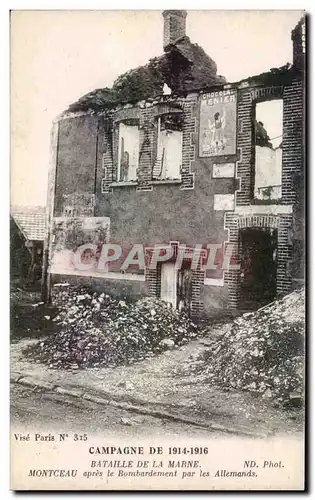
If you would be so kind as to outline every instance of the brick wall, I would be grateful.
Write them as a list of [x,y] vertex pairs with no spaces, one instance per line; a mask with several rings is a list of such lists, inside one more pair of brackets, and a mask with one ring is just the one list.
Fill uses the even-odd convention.
[[195,137],[197,130],[196,131],[197,95],[191,94],[185,102],[183,106],[184,112],[183,142],[182,170],[181,173],[182,182],[181,189],[194,189],[194,174],[192,171],[192,163],[195,159]]
[[285,86],[283,94],[283,141],[282,164],[282,203],[287,204],[293,204],[296,200],[296,187],[294,181],[296,175],[304,170],[303,142],[304,116],[304,107],[303,86],[302,81],[293,81],[291,85]]
[[290,230],[292,227],[292,215],[282,215],[279,219],[278,229],[277,266],[277,294],[280,296],[290,292],[292,288],[292,242],[290,239]]
[[153,297],[158,297],[160,296],[161,284],[161,276],[160,269],[158,268],[156,269],[147,269],[146,272],[146,280],[148,287],[148,295],[152,296]]
[[[127,108],[120,110],[114,114],[112,130],[104,134],[104,153],[103,158],[104,176],[102,182],[102,193],[111,192],[111,183],[117,181],[119,138],[119,124],[121,120],[138,117],[139,121],[139,158],[137,192],[150,191],[154,189],[152,181],[152,171],[156,157],[157,145],[157,117],[161,114],[168,112],[172,112],[172,107],[166,103],[155,104],[149,103],[144,107]],[[194,174],[192,171],[192,164],[195,158],[196,122],[197,102],[198,98],[197,94],[191,94],[184,100],[178,98],[178,103],[182,108],[184,117],[183,134],[181,181],[180,190],[193,189],[194,185]]]
[[191,318],[199,318],[203,316],[204,305],[201,299],[201,286],[203,285],[205,272],[199,268],[194,270],[192,274],[192,289],[191,312]]
[[[103,138],[99,140],[100,148],[100,152],[101,158],[98,163],[98,178],[100,181],[97,186],[100,187],[100,191],[99,195],[104,193],[110,191],[110,185],[112,181],[116,178],[114,171],[114,164],[113,160],[114,156],[114,152],[113,148],[115,143],[113,139],[113,132],[112,113],[102,121],[102,125],[101,131],[103,134]],[[116,144],[116,148],[118,152],[118,150]]]
[[[292,241],[290,237],[292,226],[292,214],[264,215],[259,212],[259,206],[257,206],[257,212],[253,214],[243,216],[239,214],[231,212],[227,213],[225,219],[225,225],[229,233],[228,241],[234,245],[239,257],[233,263],[238,264],[240,263],[239,232],[241,229],[249,227],[266,228],[277,228],[277,295],[280,296],[290,292],[292,288],[292,277],[291,273],[292,259]],[[229,288],[229,305],[231,309],[235,309],[239,308],[241,299],[240,294],[240,270],[229,270],[224,273],[224,279]]]
[[[205,272],[201,269],[193,270],[192,281],[192,289],[191,312],[191,318],[199,318],[203,316],[204,310],[204,304],[201,298],[201,288],[203,285]],[[160,269],[159,268],[155,269],[146,269],[146,280],[148,288],[148,295],[155,297],[159,297],[161,288],[161,276]]]
[[[274,84],[267,87],[276,89],[272,94],[272,98],[283,98],[283,135],[282,158],[282,204],[291,204],[295,202],[296,197],[293,179],[293,175],[299,172],[303,169],[303,128],[304,124],[303,109],[304,105],[303,90],[303,84],[301,80],[293,80],[280,86],[276,79]],[[236,194],[236,204],[239,206],[249,205],[253,203],[254,172],[254,156],[253,125],[255,104],[265,99],[260,95],[259,90],[261,88],[265,90],[266,86],[241,89],[238,96],[238,125],[237,144],[239,152],[239,160],[237,164],[237,171],[236,175],[240,182],[240,187]]]
[[249,205],[251,202],[251,194],[253,187],[252,164],[252,104],[250,90],[246,89],[247,90],[241,90],[238,94],[238,102],[237,106],[238,122],[237,145],[239,156],[236,169],[236,176],[239,181],[239,188],[236,194],[236,205]]
[[[238,123],[237,144],[239,156],[236,171],[236,176],[239,181],[239,187],[236,193],[236,206],[250,207],[255,203],[253,199],[254,179],[254,136],[253,131],[254,105],[258,102],[268,98],[267,88],[272,98],[283,98],[283,134],[282,157],[282,197],[279,203],[283,205],[293,205],[293,212],[297,213],[295,207],[298,203],[298,198],[304,195],[303,191],[296,181],[303,174],[304,168],[304,109],[303,80],[296,78],[280,81],[276,77],[273,84],[261,85],[255,82],[253,87],[249,86],[239,90],[238,101]],[[242,218],[234,213],[226,213],[225,225],[229,232],[229,241],[238,247],[239,228],[252,226],[259,227],[278,227],[277,272],[277,293],[280,296],[292,290],[292,267],[299,268],[298,263],[292,262],[293,256],[292,237],[291,239],[293,219],[291,214],[285,214],[278,210],[278,216],[273,218],[272,213],[263,216],[257,204],[254,214]],[[239,304],[239,284],[240,276],[237,271],[227,271],[225,275],[225,281],[229,287],[229,301],[232,308],[237,308]],[[294,226],[302,227],[299,219]],[[301,252],[296,252],[296,259],[298,259]],[[301,210],[296,218],[302,218]]]
[[[230,269],[224,272],[224,281],[226,285],[227,283],[229,294],[229,309],[233,310],[238,308],[239,304],[240,271],[238,270]],[[235,254],[238,256],[239,254],[239,220],[238,216],[233,213],[235,212],[226,212],[225,215],[224,225],[228,232],[228,240],[227,242],[233,245]],[[240,262],[238,258],[234,264],[239,264]]]
[[306,20],[304,16],[291,32],[291,37],[293,44],[293,63],[295,67],[300,69],[304,69],[305,65],[305,61],[306,39]]
[[170,43],[174,43],[178,39],[186,35],[186,20],[187,12],[182,10],[172,11],[163,11],[164,23],[164,36],[163,45],[165,49]]
[[156,134],[155,133],[155,127],[153,111],[152,107],[149,108],[141,109],[140,128],[140,136],[139,159],[138,182],[137,191],[148,191],[152,190],[152,171],[154,159],[154,147]]

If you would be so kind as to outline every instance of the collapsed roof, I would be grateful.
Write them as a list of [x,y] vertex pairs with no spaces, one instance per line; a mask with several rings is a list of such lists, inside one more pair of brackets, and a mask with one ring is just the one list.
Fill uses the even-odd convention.
[[68,111],[74,112],[91,110],[99,111],[114,107],[119,104],[126,103],[133,103],[150,98],[154,98],[163,95],[163,87],[165,83],[171,90],[173,95],[186,93],[202,88],[226,83],[226,79],[217,74],[217,65],[198,44],[193,44],[188,37],[184,36],[173,44],[169,45],[163,55],[150,60],[148,64],[131,70],[119,76],[114,83],[112,88],[97,89],[83,96],[76,102],[70,105]]
[[[106,87],[92,91],[78,99],[75,103],[70,105],[67,111],[72,112],[88,111],[101,112],[121,104],[133,104],[140,101],[158,98],[163,95],[163,88],[165,84],[169,87],[173,96],[184,95],[190,92],[213,88],[227,83],[226,78],[217,74],[217,65],[198,44],[192,43],[186,33],[185,19],[188,12],[167,10],[163,12],[164,22],[164,54],[149,60],[148,64],[133,69],[119,76],[111,88]],[[275,78],[283,83],[293,78],[305,68],[300,61],[302,57],[303,33],[302,27],[306,25],[304,16],[292,31],[293,47],[293,65],[289,63],[279,68],[273,68],[259,75],[251,76],[241,81],[249,83],[255,81],[266,84],[273,83]]]

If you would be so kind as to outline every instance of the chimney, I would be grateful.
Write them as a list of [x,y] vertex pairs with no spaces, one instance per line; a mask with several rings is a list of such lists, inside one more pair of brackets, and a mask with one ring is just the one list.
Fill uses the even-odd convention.
[[175,43],[182,38],[186,36],[186,21],[187,11],[183,10],[163,10],[164,24],[164,37],[163,44],[164,50],[171,44]]
[[304,69],[305,59],[306,39],[305,18],[302,18],[292,31],[291,37],[293,44],[293,66],[298,69],[302,70]]

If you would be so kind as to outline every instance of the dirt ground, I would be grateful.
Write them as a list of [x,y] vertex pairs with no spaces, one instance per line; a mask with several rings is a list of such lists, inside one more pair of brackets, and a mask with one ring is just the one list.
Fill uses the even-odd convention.
[[220,437],[221,433],[180,422],[175,422],[169,419],[158,418],[150,415],[143,415],[110,405],[102,406],[94,402],[50,392],[36,391],[18,384],[11,384],[11,427],[48,432],[46,431],[80,432],[84,433],[88,431],[93,435],[102,435],[105,431],[107,437],[112,435],[116,440],[118,436],[125,439],[132,434],[133,438],[138,437],[151,437],[153,428],[155,437],[166,437],[173,438],[178,436],[205,438],[211,436],[211,438]]
[[116,401],[122,401],[144,406],[191,418],[198,418],[230,428],[262,434],[301,434],[303,430],[303,410],[286,410],[274,407],[271,401],[247,392],[228,390],[215,386],[208,380],[204,369],[211,360],[207,354],[209,341],[229,327],[229,323],[214,324],[205,337],[192,341],[185,345],[172,349],[154,357],[130,365],[113,368],[93,368],[82,370],[61,370],[49,369],[46,365],[29,361],[23,355],[23,349],[38,338],[51,334],[56,328],[56,324],[51,320],[58,312],[56,308],[41,304],[39,290],[22,290],[15,286],[11,291],[11,370],[42,381],[69,388],[79,388],[90,393],[103,396]]
[[303,432],[303,416],[300,410],[285,410],[273,407],[272,403],[250,393],[227,390],[211,385],[203,374],[204,358],[210,336],[217,335],[219,329],[228,327],[228,325],[214,327],[209,336],[193,341],[186,345],[132,365],[113,368],[97,368],[81,370],[59,370],[49,369],[43,364],[30,362],[23,357],[22,350],[33,340],[24,339],[11,345],[11,364],[13,371],[55,384],[75,388],[80,388],[93,393],[109,396],[114,399],[161,408],[178,414],[205,419],[224,426],[257,433],[280,434],[298,434]]

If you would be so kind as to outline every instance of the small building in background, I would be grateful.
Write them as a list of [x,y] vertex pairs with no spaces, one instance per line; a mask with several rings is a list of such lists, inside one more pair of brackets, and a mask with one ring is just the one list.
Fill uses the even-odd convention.
[[43,256],[43,246],[46,228],[46,209],[42,206],[11,206],[10,217],[10,257],[11,279],[16,279],[23,283],[33,284],[40,283],[42,274]]

